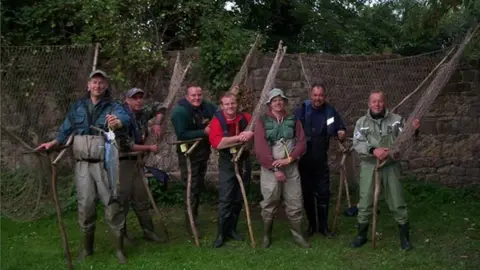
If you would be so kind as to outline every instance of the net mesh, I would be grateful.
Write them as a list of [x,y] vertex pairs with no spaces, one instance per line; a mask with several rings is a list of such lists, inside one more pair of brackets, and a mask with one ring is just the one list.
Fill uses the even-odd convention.
[[[29,220],[54,212],[49,186],[51,173],[48,157],[24,152],[26,148],[20,140],[33,147],[54,137],[64,117],[69,105],[81,95],[85,86],[85,80],[93,65],[94,45],[80,46],[8,47],[1,47],[2,66],[1,71],[2,102],[1,171],[2,175],[1,206],[2,214],[18,220]],[[415,89],[445,55],[449,48],[438,51],[410,57],[403,57],[395,55],[363,56],[301,55],[306,73],[310,83],[321,81],[325,83],[329,100],[341,114],[351,135],[356,120],[366,113],[368,93],[374,89],[381,89],[387,93],[388,104],[391,108]],[[291,98],[293,107],[307,96],[308,90],[297,81],[305,81],[297,55],[285,55],[275,81],[274,86],[304,93],[303,95]],[[247,78],[240,86],[239,104],[243,111],[252,112],[259,98],[259,94],[264,81],[259,88],[256,83],[260,69],[265,67],[251,65],[247,71]],[[73,190],[73,159],[66,157],[60,162],[58,170],[58,190],[62,207],[74,206],[75,201],[67,201]],[[147,165],[173,172],[178,170],[175,155],[175,146],[167,143],[176,141],[170,123],[164,137],[167,142],[160,153],[147,161]],[[407,117],[424,91],[419,91],[398,109],[397,113]],[[336,146],[332,144],[330,156],[331,171],[337,171],[341,156]],[[281,86],[282,82],[293,75],[297,78],[293,85]],[[358,161],[353,153],[347,168],[354,168]],[[216,158],[209,161],[209,168],[213,171],[217,169]],[[163,77],[162,81],[172,73],[168,71],[154,77]],[[161,92],[156,90],[151,96],[156,100],[160,100],[157,95]],[[5,129],[17,136],[17,140],[6,134]],[[147,87],[146,91],[156,89],[159,87]],[[352,169],[349,173],[349,178],[358,176],[351,174]],[[212,174],[212,178],[217,178],[216,174]],[[189,75],[186,82],[194,75]]]
[[[85,88],[85,80],[92,67],[94,47],[90,45],[78,45],[76,46],[11,46],[1,47],[1,89],[2,93],[1,120],[2,131],[1,142],[1,158],[0,162],[2,183],[1,196],[1,213],[17,220],[29,220],[54,211],[51,201],[50,184],[51,172],[49,156],[28,152],[28,145],[33,148],[43,142],[50,140],[55,136],[59,125],[63,120],[70,103],[83,94],[79,89]],[[72,178],[60,173],[58,180],[60,198],[65,200],[73,184]],[[61,164],[60,167],[71,168],[71,164]],[[44,209],[42,201],[46,203]]]
[[[347,133],[351,138],[357,120],[367,112],[368,106],[367,101],[369,94],[372,90],[383,90],[386,94],[387,106],[391,109],[416,89],[435,67],[447,54],[451,48],[444,49],[415,56],[405,57],[397,55],[359,56],[302,55],[297,60],[299,66],[298,70],[303,73],[302,78],[306,85],[321,82],[326,85],[328,101],[333,104],[342,117],[347,128]],[[402,104],[395,112],[407,118],[414,108],[416,103],[420,99],[431,79],[426,81],[423,87]],[[352,151],[351,156],[347,161],[348,177],[351,181],[357,180],[359,171],[359,160],[356,153]],[[338,172],[342,155],[334,144],[330,149],[329,157],[331,169]],[[305,90],[305,95],[301,98],[306,98],[309,90]],[[345,144],[351,147],[351,141]]]

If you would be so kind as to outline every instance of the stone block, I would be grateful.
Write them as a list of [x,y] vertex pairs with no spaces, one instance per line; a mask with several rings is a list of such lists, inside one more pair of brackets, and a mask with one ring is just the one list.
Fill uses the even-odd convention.
[[465,71],[461,71],[462,79],[463,82],[473,82],[475,80],[476,76],[476,73],[479,71],[473,70],[463,70]]
[[462,76],[461,72],[457,71],[451,76],[451,77],[448,84],[449,85],[453,83],[457,83],[462,81]]
[[431,183],[438,183],[440,179],[440,178],[439,174],[427,174],[425,178],[425,181]]
[[475,177],[475,176],[478,177],[480,176],[480,168],[476,167],[478,168],[466,168],[465,176],[466,174],[466,176]]
[[450,172],[452,175],[461,176],[465,176],[466,170],[464,167],[457,166],[453,166],[450,171]]
[[451,168],[454,166],[448,165],[447,166],[441,167],[437,169],[437,173],[444,174],[450,174]]
[[437,134],[437,126],[436,119],[432,118],[425,118],[427,119],[422,119],[421,124],[420,130],[421,134]]

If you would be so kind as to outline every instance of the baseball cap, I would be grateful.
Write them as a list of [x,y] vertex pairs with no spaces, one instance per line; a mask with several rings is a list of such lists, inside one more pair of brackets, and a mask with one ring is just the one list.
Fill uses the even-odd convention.
[[107,72],[105,72],[101,70],[97,69],[97,70],[92,71],[89,76],[89,80],[90,79],[94,76],[96,75],[100,75],[106,79],[108,79],[108,77],[106,73]]
[[142,89],[138,88],[131,88],[131,89],[127,91],[126,96],[127,98],[131,98],[133,96],[138,93],[144,93],[144,91]]

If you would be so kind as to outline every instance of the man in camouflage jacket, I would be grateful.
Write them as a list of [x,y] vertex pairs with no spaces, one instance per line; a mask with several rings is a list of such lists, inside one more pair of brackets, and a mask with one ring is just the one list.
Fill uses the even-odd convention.
[[[126,94],[126,98],[124,106],[132,121],[128,127],[128,134],[122,134],[119,138],[119,142],[122,152],[120,156],[120,195],[125,216],[125,223],[129,208],[130,201],[132,201],[132,205],[143,231],[144,238],[151,241],[162,242],[161,238],[155,234],[152,218],[149,211],[151,206],[149,201],[147,192],[143,183],[144,179],[144,165],[142,161],[142,155],[125,155],[125,152],[149,152],[158,153],[158,145],[145,145],[145,140],[148,136],[148,121],[155,117],[153,128],[156,137],[159,138],[161,134],[161,121],[167,109],[159,102],[154,102],[145,106],[144,95],[144,90],[137,88],[132,88]],[[127,234],[127,226],[125,225],[125,237],[131,242],[131,238]]]

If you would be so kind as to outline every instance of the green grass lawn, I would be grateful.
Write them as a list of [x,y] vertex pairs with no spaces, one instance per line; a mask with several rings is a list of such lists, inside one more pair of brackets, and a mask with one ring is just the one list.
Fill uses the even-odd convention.
[[[372,249],[370,241],[361,249],[350,249],[349,243],[355,234],[355,218],[341,216],[337,237],[329,239],[317,234],[311,240],[312,248],[308,249],[299,248],[292,243],[287,221],[283,213],[279,213],[278,221],[274,225],[273,243],[270,249],[261,249],[262,225],[258,206],[253,207],[252,212],[257,248],[253,250],[249,244],[246,220],[242,218],[239,225],[239,230],[246,238],[246,242],[228,242],[225,247],[218,249],[211,248],[216,232],[215,205],[204,204],[201,209],[202,216],[200,229],[203,233],[201,240],[201,247],[197,248],[185,232],[182,208],[161,208],[171,236],[170,242],[163,244],[155,244],[144,241],[141,236],[137,221],[131,211],[129,217],[129,230],[137,240],[137,246],[127,246],[128,265],[119,265],[114,256],[107,228],[103,222],[103,212],[99,207],[96,235],[95,254],[83,262],[74,261],[74,269],[480,269],[480,189],[451,189],[420,183],[406,182],[406,190],[411,222],[411,240],[415,248],[408,252],[400,252],[397,227],[384,202],[381,203],[378,230],[379,236],[376,249]],[[56,217],[54,216],[28,223],[17,223],[5,218],[1,218],[1,269],[66,269]],[[81,235],[75,212],[64,213],[65,225],[67,227],[69,244],[73,259],[77,256],[81,246]]]

